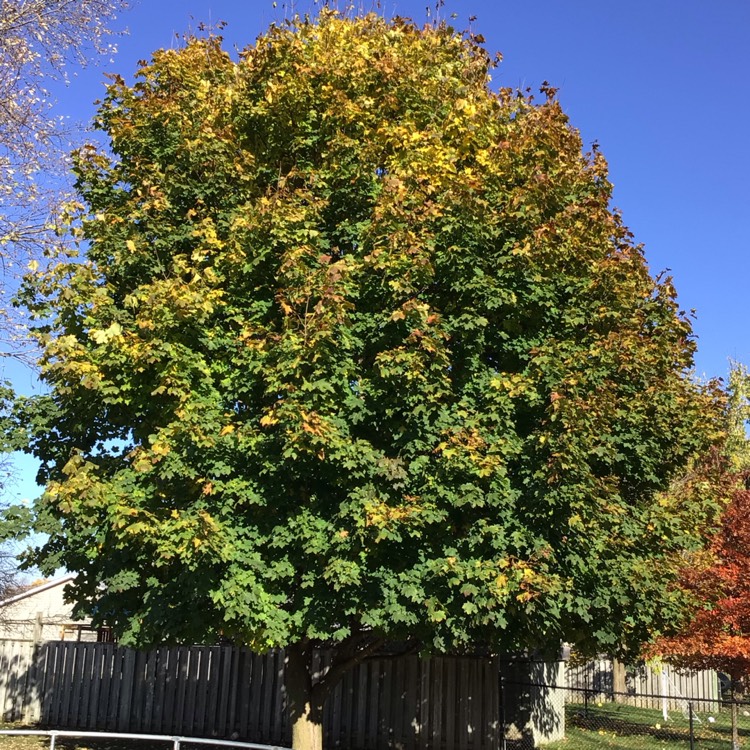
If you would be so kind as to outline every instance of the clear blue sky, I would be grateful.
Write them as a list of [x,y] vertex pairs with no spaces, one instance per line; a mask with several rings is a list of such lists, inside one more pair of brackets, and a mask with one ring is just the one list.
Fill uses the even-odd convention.
[[[596,139],[609,162],[616,205],[639,242],[645,243],[647,259],[654,274],[670,268],[684,310],[696,309],[695,331],[698,337],[697,374],[704,376],[725,376],[729,357],[750,363],[750,327],[748,229],[750,222],[750,96],[750,2],[746,0],[630,0],[623,2],[596,0],[448,0],[439,13],[461,30],[468,26],[484,36],[489,52],[501,51],[504,61],[493,77],[495,85],[537,88],[544,79],[559,88],[558,98],[588,147]],[[202,22],[227,21],[223,34],[228,49],[246,47],[271,21],[283,19],[293,6],[302,13],[316,8],[311,0],[273,4],[272,0],[141,0],[117,22],[128,31],[113,62],[86,71],[59,93],[60,111],[85,124],[94,113],[93,101],[103,94],[104,71],[117,72],[130,79],[139,59],[148,58],[153,50],[179,44],[179,35]],[[425,21],[427,0],[387,0],[377,12]],[[374,0],[362,1],[363,10],[376,9]],[[18,489],[28,493],[28,476]]]

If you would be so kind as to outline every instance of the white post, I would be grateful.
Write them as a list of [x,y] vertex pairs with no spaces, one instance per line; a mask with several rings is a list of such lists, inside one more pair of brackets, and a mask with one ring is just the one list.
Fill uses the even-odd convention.
[[664,722],[667,722],[669,718],[668,711],[668,699],[667,695],[668,689],[668,685],[666,669],[666,665],[662,665],[661,674],[662,711]]

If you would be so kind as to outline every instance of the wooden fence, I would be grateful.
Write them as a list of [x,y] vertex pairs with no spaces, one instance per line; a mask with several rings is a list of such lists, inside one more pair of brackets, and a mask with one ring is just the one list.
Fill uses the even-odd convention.
[[638,668],[628,668],[624,685],[619,690],[615,688],[614,665],[611,659],[602,658],[576,665],[570,664],[566,671],[567,692],[566,701],[570,703],[582,703],[586,700],[611,700],[645,708],[661,709],[666,706],[669,710],[686,710],[687,701],[695,702],[695,711],[717,710],[720,702],[718,675],[713,670],[697,671],[680,670],[663,663],[658,670],[642,663]]
[[[49,642],[35,647],[30,643],[0,641],[0,709],[6,721],[23,721],[62,729],[101,730],[222,737],[290,746],[291,733],[286,716],[283,687],[284,657],[280,650],[259,656],[242,647],[164,647],[142,652],[102,643]],[[495,659],[448,657],[422,659],[413,656],[369,659],[348,673],[326,702],[325,747],[366,750],[397,747],[401,750],[497,750],[500,746],[499,662]]]
[[38,683],[36,655],[33,643],[29,641],[0,641],[0,721],[22,721],[30,723],[38,719],[40,715],[38,696]]
[[[564,732],[563,701],[578,703],[588,700],[617,700],[641,707],[664,708],[664,693],[669,710],[683,710],[688,700],[698,701],[697,710],[716,710],[719,698],[716,672],[683,673],[664,666],[662,673],[644,668],[629,671],[624,695],[615,695],[613,662],[605,658],[580,665],[504,663],[495,658],[436,657],[425,659],[411,657],[369,659],[346,675],[327,701],[324,727],[326,747],[347,750],[498,750],[503,735],[557,738]],[[284,657],[282,650],[259,655],[238,647],[162,647],[147,651],[135,651],[109,643],[0,641],[0,719],[65,729],[137,732],[222,737],[288,746],[291,742],[283,689]],[[499,693],[502,671],[506,695]]]

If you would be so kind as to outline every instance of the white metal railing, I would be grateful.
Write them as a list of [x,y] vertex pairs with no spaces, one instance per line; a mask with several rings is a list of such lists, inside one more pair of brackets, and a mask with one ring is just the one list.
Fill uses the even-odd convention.
[[55,750],[56,737],[66,737],[108,739],[129,739],[168,742],[172,743],[173,750],[180,750],[181,743],[210,745],[237,748],[244,748],[248,750],[290,750],[284,747],[220,739],[214,739],[184,736],[149,734],[55,730],[0,730],[0,735],[33,736],[50,736],[50,750]]

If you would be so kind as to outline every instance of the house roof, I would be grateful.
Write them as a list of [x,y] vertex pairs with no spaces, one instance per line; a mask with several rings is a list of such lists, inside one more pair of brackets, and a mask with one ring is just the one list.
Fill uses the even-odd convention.
[[64,585],[75,579],[75,574],[68,574],[61,577],[36,586],[32,586],[20,593],[6,599],[0,602],[0,607],[2,607],[41,593],[57,586]]

